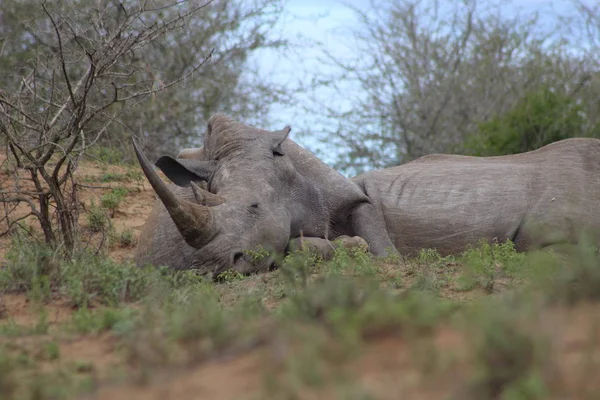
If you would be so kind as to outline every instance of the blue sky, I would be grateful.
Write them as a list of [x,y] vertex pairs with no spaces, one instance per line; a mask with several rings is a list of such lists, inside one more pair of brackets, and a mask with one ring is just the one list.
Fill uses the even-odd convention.
[[[348,37],[345,29],[357,24],[354,11],[350,9],[348,5],[364,10],[371,9],[371,0],[287,0],[285,14],[276,29],[285,38],[301,44],[289,58],[283,57],[273,52],[263,52],[257,55],[258,64],[262,73],[281,82],[293,83],[296,79],[303,79],[303,71],[316,71],[333,72],[317,60],[321,53],[317,45],[307,44],[297,37],[301,35],[310,40],[321,42],[326,49],[342,57],[351,57],[356,56],[351,49],[344,45]],[[323,147],[308,134],[298,136],[298,132],[302,127],[311,126],[315,131],[319,130],[318,116],[303,111],[301,106],[302,98],[297,105],[290,107],[274,107],[271,114],[273,126],[264,128],[276,129],[288,123],[292,126],[291,138],[300,144],[314,151]],[[525,0],[506,2],[500,0],[497,4],[502,4],[506,12],[545,10],[551,10],[566,16],[572,9],[569,0]],[[326,100],[343,106],[348,103],[338,96]],[[334,160],[321,155],[328,164]],[[317,96],[327,96],[327,92],[320,92]],[[349,87],[348,91],[358,91],[358,88]],[[585,0],[589,4],[593,4],[595,0]]]

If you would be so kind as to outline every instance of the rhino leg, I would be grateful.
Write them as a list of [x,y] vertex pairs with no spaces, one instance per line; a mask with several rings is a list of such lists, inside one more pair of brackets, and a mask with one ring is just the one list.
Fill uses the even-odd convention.
[[388,234],[383,216],[378,213],[373,205],[369,203],[362,203],[353,210],[351,219],[352,223],[352,229],[354,234],[363,238],[369,243],[370,250],[374,255],[386,257],[389,256],[400,256],[399,252],[393,244]]
[[291,239],[288,245],[288,251],[292,252],[295,251],[301,251],[307,249],[312,249],[325,260],[330,260],[335,255],[335,250],[341,246],[347,249],[357,248],[358,247],[368,251],[369,247],[366,241],[362,238],[358,236],[351,237],[346,235],[338,236],[333,242],[326,239],[313,237],[304,237]]

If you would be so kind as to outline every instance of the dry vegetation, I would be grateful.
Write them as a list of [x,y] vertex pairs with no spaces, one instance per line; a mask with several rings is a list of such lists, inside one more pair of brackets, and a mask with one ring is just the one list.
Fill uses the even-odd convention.
[[40,231],[26,221],[2,242],[3,260],[0,269],[0,391],[2,398],[31,399],[82,398],[114,399],[187,398],[234,399],[306,399],[329,398],[352,399],[488,399],[595,398],[599,385],[597,375],[600,323],[600,265],[595,251],[582,245],[566,263],[546,253],[516,254],[510,245],[482,245],[456,258],[442,258],[430,250],[411,260],[373,259],[363,252],[340,252],[327,264],[310,254],[300,253],[289,256],[280,271],[247,277],[227,273],[219,283],[208,282],[191,272],[172,274],[163,269],[139,269],[131,264],[136,238],[153,203],[154,194],[135,167],[85,162],[76,173],[85,207],[79,218],[87,250],[67,262],[36,239]]

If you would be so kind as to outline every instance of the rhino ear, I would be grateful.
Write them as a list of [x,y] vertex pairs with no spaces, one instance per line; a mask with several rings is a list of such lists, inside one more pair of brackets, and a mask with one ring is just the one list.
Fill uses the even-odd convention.
[[189,187],[191,182],[202,181],[208,181],[213,174],[216,168],[217,162],[213,160],[211,161],[204,161],[184,159],[175,159],[169,156],[163,156],[159,158],[155,164],[172,182],[181,187]]
[[182,159],[201,160],[205,160],[205,158],[204,147],[200,147],[198,148],[190,148],[182,149],[178,154],[176,158],[177,159]]
[[271,140],[271,149],[274,155],[284,156],[282,148],[282,143],[286,140],[288,136],[291,131],[291,127],[286,125],[282,130],[270,132]]

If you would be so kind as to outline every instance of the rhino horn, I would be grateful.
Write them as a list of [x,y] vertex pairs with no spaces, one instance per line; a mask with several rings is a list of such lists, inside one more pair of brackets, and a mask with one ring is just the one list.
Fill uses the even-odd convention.
[[[188,245],[196,248],[200,248],[207,244],[214,236],[216,233],[212,211],[208,206],[194,203],[183,199],[179,199],[168,187],[166,183],[160,178],[138,146],[134,138],[132,138],[133,147],[141,167],[145,175],[166,209]],[[197,190],[203,190],[198,187]]]

